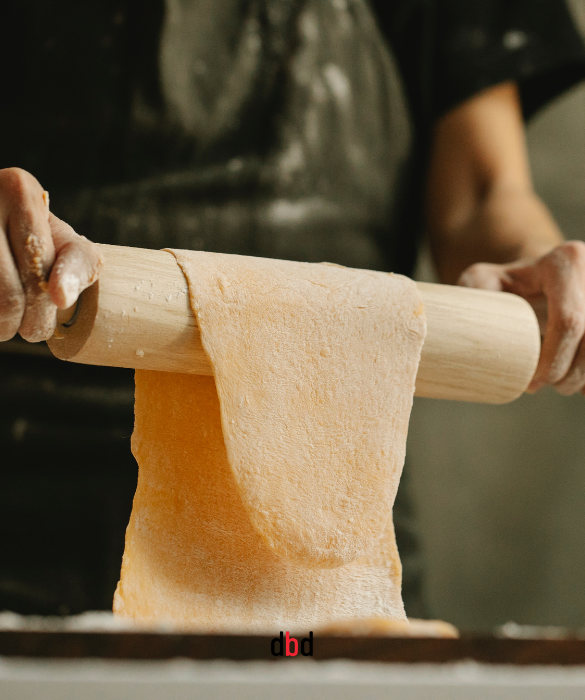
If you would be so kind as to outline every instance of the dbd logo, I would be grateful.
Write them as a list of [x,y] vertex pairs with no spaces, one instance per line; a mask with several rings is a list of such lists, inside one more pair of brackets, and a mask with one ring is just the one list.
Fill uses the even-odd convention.
[[308,638],[303,638],[299,644],[297,639],[289,636],[289,631],[284,634],[281,630],[279,637],[272,639],[271,646],[271,652],[273,656],[297,656],[300,647],[300,653],[304,656],[313,656],[313,632],[311,631]]

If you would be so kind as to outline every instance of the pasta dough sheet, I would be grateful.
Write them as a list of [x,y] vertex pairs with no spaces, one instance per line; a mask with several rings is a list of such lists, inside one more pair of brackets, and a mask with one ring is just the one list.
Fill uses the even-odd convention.
[[338,619],[380,616],[405,620],[400,593],[400,564],[394,539],[391,511],[402,467],[415,378],[425,331],[422,303],[414,284],[408,278],[363,270],[198,252],[173,251],[189,282],[191,304],[199,322],[203,345],[214,367],[215,378],[142,371],[136,372],[136,422],[131,446],[139,464],[138,486],[128,530],[121,578],[113,607],[118,614],[145,620],[167,620],[208,630],[274,630],[279,624],[298,629]]

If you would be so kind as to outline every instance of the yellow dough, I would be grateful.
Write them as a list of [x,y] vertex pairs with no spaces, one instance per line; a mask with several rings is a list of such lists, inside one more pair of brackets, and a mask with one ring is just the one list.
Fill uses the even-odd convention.
[[189,283],[191,303],[215,374],[214,378],[145,371],[136,372],[136,422],[131,446],[139,464],[139,478],[114,607],[115,613],[145,621],[167,621],[204,630],[259,631],[310,628],[337,619],[383,617],[405,621],[400,592],[400,565],[393,534],[391,511],[402,467],[416,373],[425,331],[424,315],[416,287],[408,278],[365,270],[197,252],[174,251]]

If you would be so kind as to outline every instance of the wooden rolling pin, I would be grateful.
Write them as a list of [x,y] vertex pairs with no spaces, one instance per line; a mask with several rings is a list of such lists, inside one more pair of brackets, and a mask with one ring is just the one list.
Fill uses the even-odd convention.
[[[197,322],[189,304],[187,282],[173,255],[169,252],[105,245],[101,245],[105,262],[99,281],[82,294],[76,307],[59,314],[57,331],[48,344],[52,352],[59,358],[80,363],[212,375],[212,369],[201,344]],[[490,403],[507,403],[522,394],[533,376],[540,352],[540,335],[536,316],[528,303],[516,295],[435,284],[417,283],[424,302],[428,328],[416,381],[416,396]]]

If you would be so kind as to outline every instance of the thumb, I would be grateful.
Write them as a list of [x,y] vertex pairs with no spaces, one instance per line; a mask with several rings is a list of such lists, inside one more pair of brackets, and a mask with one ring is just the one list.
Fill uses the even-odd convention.
[[505,268],[505,280],[504,291],[512,292],[529,300],[534,297],[539,297],[543,295],[544,291],[544,285],[543,270],[537,259],[525,259],[502,266]]
[[507,264],[478,263],[471,266],[464,271],[458,281],[458,285],[493,291],[503,291],[515,294],[522,297],[531,304],[536,315],[542,336],[544,334],[548,318],[548,306],[543,286],[542,271],[533,259],[525,259]]
[[503,291],[507,282],[506,266],[492,263],[476,263],[467,268],[460,276],[457,282],[458,285],[468,287],[493,291]]
[[505,266],[507,268],[506,281],[503,290],[520,296],[530,303],[536,315],[539,325],[541,336],[544,336],[548,320],[548,303],[546,294],[542,267],[534,260],[522,260]]
[[82,291],[95,282],[98,277],[100,268],[103,263],[98,246],[84,237],[79,235],[66,223],[51,215],[49,223],[52,231],[56,252],[56,259],[51,271],[49,282],[49,292],[52,299],[58,308],[68,308],[75,302]]

